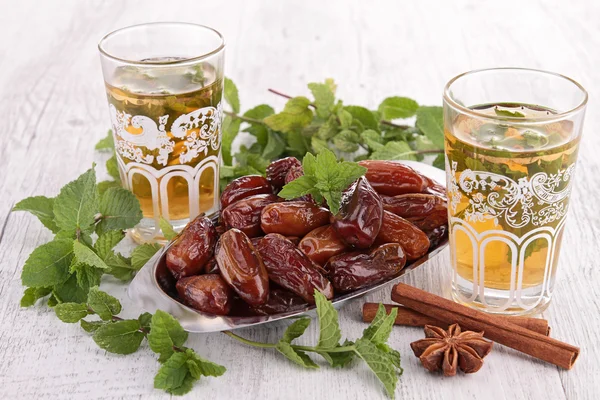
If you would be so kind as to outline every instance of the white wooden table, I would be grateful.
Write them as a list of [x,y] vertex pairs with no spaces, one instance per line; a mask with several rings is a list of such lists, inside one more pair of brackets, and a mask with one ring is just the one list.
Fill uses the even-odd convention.
[[[68,1],[2,0],[0,10],[0,296],[0,398],[167,398],[151,385],[159,364],[147,347],[130,356],[107,355],[76,325],[61,324],[47,307],[19,308],[21,268],[29,253],[52,236],[33,216],[9,211],[18,199],[37,194],[54,196],[61,186],[87,169],[95,158],[93,144],[105,134],[109,121],[96,45],[102,35],[117,28],[141,22],[180,20],[212,25],[227,38],[226,72],[239,85],[243,109],[265,102],[282,106],[284,101],[268,93],[266,88],[276,88],[292,94],[308,94],[306,83],[334,76],[339,85],[338,93],[347,103],[375,107],[386,95],[410,95],[423,104],[440,105],[443,84],[457,73],[477,68],[497,66],[524,66],[560,72],[578,80],[590,91],[590,100],[556,290],[553,303],[543,316],[550,320],[553,337],[581,346],[581,355],[573,370],[567,372],[498,345],[476,375],[447,378],[427,373],[410,351],[409,343],[423,336],[420,329],[395,327],[390,343],[402,353],[404,372],[396,392],[398,399],[595,399],[600,392],[599,278],[600,240],[600,112],[600,3],[596,1],[397,1],[391,2],[293,1]],[[214,399],[240,399],[385,398],[382,387],[365,367],[305,371],[272,352],[246,347],[221,334],[190,335],[189,345],[206,357],[229,367],[224,377],[201,380],[190,396]],[[448,285],[448,256],[446,251],[434,261],[409,275],[404,281],[440,295]],[[342,329],[351,339],[359,336],[366,325],[359,321],[362,299],[341,310]],[[273,340],[281,334],[281,329],[255,328],[240,333],[255,340]],[[127,298],[122,284],[111,291],[123,301],[126,316],[140,312]],[[389,287],[365,299],[371,301],[389,300]],[[314,329],[307,339],[315,341]]]

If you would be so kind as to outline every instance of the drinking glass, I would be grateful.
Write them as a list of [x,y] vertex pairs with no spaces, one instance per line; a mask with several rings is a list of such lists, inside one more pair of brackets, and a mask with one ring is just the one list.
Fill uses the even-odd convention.
[[446,86],[444,92],[444,126],[451,260],[453,269],[451,291],[455,301],[492,313],[518,315],[539,313],[547,307],[553,293],[561,245],[587,100],[586,90],[575,81],[559,74],[537,70],[514,68],[499,68],[468,72],[453,78]]
[[178,232],[192,218],[201,213],[209,215],[217,213],[219,202],[219,173],[221,136],[224,48],[224,40],[220,33],[209,27],[186,23],[150,23],[120,29],[105,36],[99,43],[102,68],[108,99],[115,149],[115,154],[122,185],[133,192],[140,202],[144,218],[133,230],[133,237],[140,242],[164,240],[159,225],[160,217],[165,217]]

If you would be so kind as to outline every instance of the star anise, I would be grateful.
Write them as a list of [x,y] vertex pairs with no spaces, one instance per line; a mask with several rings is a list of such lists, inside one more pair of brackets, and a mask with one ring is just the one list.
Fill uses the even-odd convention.
[[457,365],[464,373],[473,373],[478,371],[483,365],[483,358],[491,351],[493,343],[483,339],[483,332],[478,332],[467,331],[461,332],[461,328],[458,324],[454,324],[449,327],[447,331],[439,327],[426,325],[424,330],[426,338],[415,342],[411,343],[411,347],[414,353],[421,361],[423,365],[427,370],[432,371],[442,370],[445,376],[455,376],[457,369]]

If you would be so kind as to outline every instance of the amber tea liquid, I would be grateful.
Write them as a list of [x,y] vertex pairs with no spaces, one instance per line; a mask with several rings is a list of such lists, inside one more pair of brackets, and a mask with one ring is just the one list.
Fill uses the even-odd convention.
[[[111,83],[106,85],[115,141],[115,148],[123,185],[131,190],[139,200],[143,211],[144,219],[133,235],[140,241],[150,240],[156,232],[156,221],[162,216],[177,228],[182,227],[189,219],[203,212],[209,214],[217,211],[218,195],[218,168],[220,149],[220,137],[222,82],[208,63],[190,66],[169,66],[176,58],[147,59],[153,64],[153,68],[125,66],[117,68]],[[156,68],[156,62],[165,62],[165,68]]]
[[552,110],[521,104],[493,104],[474,107],[478,112],[495,117],[507,115],[506,123],[486,123],[484,118],[472,118],[467,115],[459,115],[450,124],[446,121],[445,144],[446,145],[451,259],[454,268],[453,295],[456,300],[466,303],[479,303],[482,308],[503,313],[521,313],[523,309],[533,309],[549,299],[557,268],[579,138],[571,140],[573,127],[569,121],[555,122],[533,128],[519,123],[519,119],[552,115]]

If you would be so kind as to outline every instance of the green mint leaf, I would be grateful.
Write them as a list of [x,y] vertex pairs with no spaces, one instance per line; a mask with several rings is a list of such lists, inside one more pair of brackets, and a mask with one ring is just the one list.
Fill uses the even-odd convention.
[[102,273],[103,275],[103,270],[94,267],[81,262],[77,262],[77,258],[74,258],[70,267],[70,272],[75,274],[78,286],[82,288],[88,289],[92,287],[100,284]]
[[[60,303],[72,302],[73,303],[85,303],[87,300],[87,296],[89,288],[80,286],[77,280],[76,274],[71,274],[68,279],[64,283],[60,284],[54,286],[51,298],[55,300]],[[50,305],[50,299],[49,302]]]
[[304,174],[308,176],[314,176],[316,171],[317,165],[316,157],[312,154],[310,153],[306,153],[303,158],[302,162],[302,166]]
[[381,114],[384,120],[391,120],[395,119],[408,118],[414,116],[417,111],[419,107],[417,102],[409,98],[403,97],[398,97],[396,96],[387,98],[380,104],[378,110]]
[[320,189],[320,193],[325,199],[330,210],[334,215],[338,213],[341,205],[342,193],[338,190],[326,190]]
[[516,111],[503,110],[496,108],[494,108],[495,114],[499,116],[502,116],[516,118],[523,118],[526,116],[520,112]]
[[[319,352],[320,355],[329,362],[330,365],[335,368],[342,368],[346,366],[353,360],[356,353],[354,351],[336,352],[328,352]],[[353,342],[346,340],[338,347],[347,347],[355,345]]]
[[254,171],[259,174],[264,175],[267,168],[270,162],[269,160],[266,160],[259,154],[247,152],[244,152],[236,154],[236,158],[239,163],[241,167],[246,167]]
[[392,364],[397,370],[397,371],[400,376],[403,372],[403,370],[401,366],[401,358],[400,353],[396,350],[395,350],[388,345],[384,343],[379,343],[375,345],[381,350],[386,353],[388,358]]
[[392,141],[387,143],[382,147],[372,153],[370,158],[376,160],[416,160],[416,154],[414,150],[412,150],[408,143],[399,141]]
[[276,349],[287,358],[297,364],[305,368],[312,369],[317,369],[320,367],[304,352],[299,350],[295,350],[289,343],[284,341],[281,341],[277,343]]
[[[327,141],[319,138],[320,137],[314,136],[311,139],[311,146],[314,152],[318,154],[321,151],[329,149],[329,146]],[[306,153],[309,154],[311,153]]]
[[286,143],[279,133],[269,130],[268,129],[267,138],[267,142],[263,149],[261,157],[267,160],[276,159],[280,157],[284,152],[286,147]]
[[107,324],[107,322],[101,321],[87,321],[81,318],[80,323],[80,324],[83,330],[89,333],[93,333],[94,332],[102,326]]
[[201,357],[191,349],[187,348],[185,350],[186,355],[189,357],[189,361],[195,363],[201,375],[206,376],[217,377],[222,375],[226,372],[226,368],[220,365],[205,359]]
[[151,328],[150,327],[152,316],[153,315],[147,312],[145,312],[139,316],[138,319],[143,329],[145,329],[149,330]]
[[37,247],[30,255],[24,265],[21,276],[22,284],[29,287],[47,287],[65,282],[69,276],[69,269],[73,256],[73,244],[72,240],[56,239],[55,240]]
[[53,288],[41,287],[36,288],[32,287],[26,289],[20,301],[20,307],[29,307],[34,305],[37,300],[42,298],[46,296],[51,293],[52,289]]
[[116,155],[114,155],[108,159],[105,164],[108,173],[111,177],[117,181],[120,181],[121,179],[117,160]]
[[353,118],[351,113],[343,109],[339,109],[337,115],[340,125],[341,129],[348,129],[350,128],[352,124]]
[[161,217],[159,221],[159,225],[165,239],[169,240],[169,241],[173,239],[177,236],[177,232],[173,229],[172,225],[163,217]]
[[94,245],[97,255],[104,260],[111,254],[113,254],[113,248],[124,238],[125,234],[120,230],[114,230],[108,231],[100,235]]
[[106,150],[109,151],[113,151],[114,149],[113,131],[109,129],[106,136],[95,144],[95,150],[102,151]]
[[296,97],[291,99],[287,102],[283,112],[277,114],[271,115],[264,119],[264,123],[270,128],[276,131],[287,133],[301,129],[310,124],[313,118],[313,113],[309,108],[310,101],[305,97]]
[[75,258],[78,263],[82,263],[101,269],[108,269],[108,267],[104,261],[91,249],[85,245],[74,239],[73,246],[73,251]]
[[437,155],[433,162],[433,166],[442,170],[446,169],[445,168],[445,156],[443,153]]
[[98,195],[101,196],[110,188],[118,187],[122,187],[121,186],[120,182],[116,181],[111,181],[105,180],[107,181],[102,181],[97,184]]
[[442,107],[419,107],[416,113],[417,116],[416,121],[416,125],[431,141],[436,147],[440,149],[444,148],[444,136],[443,115],[443,111]]
[[241,123],[241,119],[232,117],[228,115],[223,119],[222,128],[222,156],[224,164],[232,164],[232,155],[231,150],[233,141],[238,135]]
[[338,314],[333,305],[323,294],[316,290],[315,291],[315,300],[320,331],[317,347],[320,349],[331,349],[337,347],[341,338],[341,332],[339,327]]
[[380,133],[373,130],[367,129],[361,133],[361,138],[364,143],[372,150],[370,151],[375,151],[380,150],[384,148],[383,139]]
[[316,181],[310,176],[304,175],[286,184],[278,194],[278,196],[283,198],[287,200],[291,200],[305,195],[311,193],[314,188]]
[[130,280],[138,269],[137,269],[131,264],[131,260],[122,256],[121,254],[111,253],[104,259],[109,268],[106,273],[111,275],[120,280],[125,281]]
[[327,118],[331,113],[335,101],[335,97],[334,93],[329,85],[325,83],[309,83],[308,87],[312,94],[315,100],[316,112],[317,115],[322,118]]
[[100,234],[107,231],[114,230],[122,230],[134,227],[143,217],[140,204],[138,200],[133,193],[126,189],[122,188],[111,188],[104,193],[99,203],[99,210],[101,214],[101,220],[97,227],[97,232]]
[[189,373],[193,378],[197,380],[198,379],[202,376],[201,371],[197,364],[192,360],[188,359],[186,362],[186,366],[188,369]]
[[310,149],[311,144],[308,138],[304,136],[301,132],[297,131],[292,131],[287,134],[287,146],[286,150],[292,155],[298,157],[303,157]]
[[398,308],[394,308],[388,315],[384,306],[380,303],[375,317],[371,323],[363,332],[362,338],[377,344],[382,343],[386,343],[392,331],[393,325],[398,312]]
[[112,319],[112,316],[118,315],[121,311],[121,305],[118,299],[98,289],[98,287],[92,287],[89,291],[87,304],[102,320],[107,321]]
[[345,106],[344,110],[348,112],[352,115],[354,121],[359,121],[363,126],[366,129],[377,131],[379,130],[379,123],[372,112],[366,108],[359,106],[354,106]]
[[53,210],[56,224],[61,230],[74,234],[79,231],[91,233],[95,222],[94,218],[98,209],[95,170],[91,168],[75,180],[69,183],[62,188],[58,196],[55,198]]
[[88,315],[88,310],[86,304],[70,303],[63,303],[55,305],[54,309],[57,316],[62,322],[69,323],[76,323]]
[[387,354],[373,343],[366,339],[359,339],[355,344],[355,350],[358,356],[366,362],[369,367],[383,384],[388,395],[393,399],[395,394],[395,390],[398,379],[393,363],[390,360]]
[[50,308],[51,308],[55,307],[58,303],[58,301],[54,294],[51,294],[49,298],[47,303]]
[[13,211],[25,211],[29,212],[38,218],[43,225],[54,233],[58,233],[59,228],[54,221],[54,213],[53,209],[54,205],[54,198],[50,198],[43,196],[34,196],[22,200],[13,207]]
[[358,133],[348,129],[344,129],[337,134],[333,139],[333,142],[336,148],[341,151],[351,153],[357,151],[359,148],[360,137]]
[[331,115],[317,130],[316,137],[325,141],[326,141],[332,138],[337,134],[338,130],[338,124],[336,116]]
[[270,106],[266,104],[262,104],[246,111],[243,115],[246,117],[254,119],[261,120],[275,113],[275,110]]
[[169,359],[164,362],[154,379],[154,387],[158,389],[162,389],[172,394],[184,394],[190,391],[195,380],[189,371],[187,364],[189,357],[186,353],[183,352],[173,353]]
[[142,244],[134,249],[131,255],[131,264],[134,269],[137,270],[141,269],[154,255],[157,252],[161,249],[161,246],[157,244]]
[[285,342],[290,343],[295,339],[301,336],[305,331],[311,322],[309,317],[305,317],[296,320],[292,324],[288,326],[281,340]]
[[183,329],[177,320],[169,314],[161,310],[157,310],[151,319],[150,328],[150,332],[147,337],[150,348],[156,353],[160,355],[159,361],[163,362],[170,358],[174,351],[173,346],[181,347],[187,339],[188,335]]
[[235,114],[240,113],[240,105],[238,89],[232,80],[226,77],[224,79],[224,96],[227,103],[229,104]]
[[130,354],[135,352],[139,347],[145,335],[139,331],[141,327],[139,320],[122,320],[100,326],[93,334],[93,339],[99,347],[109,352],[119,354]]

